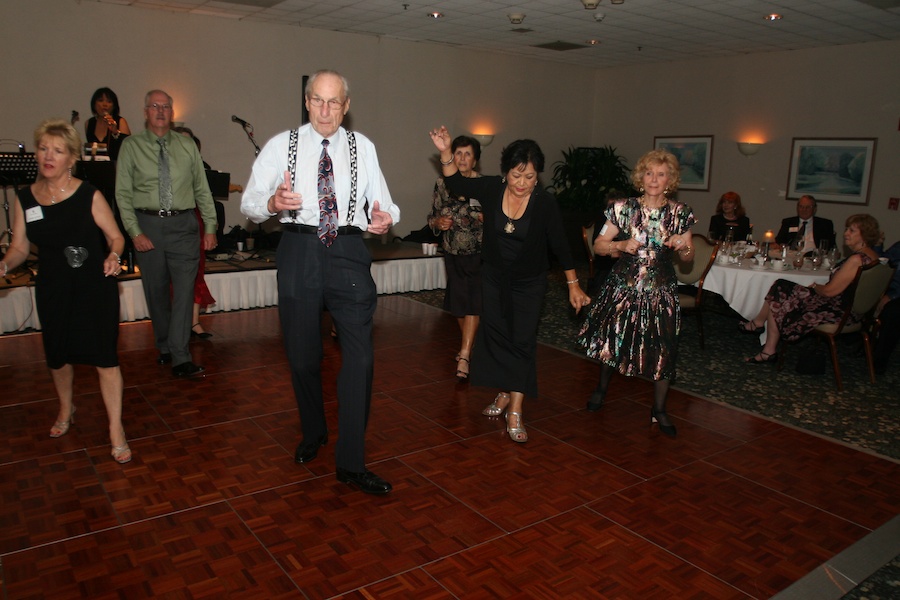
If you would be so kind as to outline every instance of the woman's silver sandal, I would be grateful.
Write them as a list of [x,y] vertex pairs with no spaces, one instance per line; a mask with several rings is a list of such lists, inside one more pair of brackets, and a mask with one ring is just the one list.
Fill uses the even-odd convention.
[[[494,417],[502,415],[506,407],[509,403],[510,398],[509,394],[502,392],[497,395],[492,403],[485,408],[482,412],[482,415]],[[506,403],[502,406],[498,405],[498,401],[506,398]]]

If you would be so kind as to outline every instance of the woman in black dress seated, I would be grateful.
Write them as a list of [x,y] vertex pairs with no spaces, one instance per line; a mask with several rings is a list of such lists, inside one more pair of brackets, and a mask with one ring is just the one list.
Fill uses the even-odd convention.
[[122,464],[132,459],[121,420],[124,383],[117,358],[117,341],[119,322],[119,299],[116,275],[121,271],[120,256],[124,248],[124,240],[108,203],[96,188],[72,176],[72,170],[81,152],[81,141],[75,129],[65,120],[47,120],[37,129],[34,137],[39,176],[36,182],[20,190],[12,215],[13,235],[9,249],[0,265],[0,276],[24,262],[28,258],[32,242],[38,247],[40,264],[35,283],[36,306],[41,322],[45,355],[60,402],[57,419],[49,434],[55,438],[66,434],[74,420],[73,388],[74,364],[88,364],[97,367],[101,394],[107,411],[113,459]]
[[116,160],[122,143],[131,132],[127,121],[119,113],[120,109],[116,94],[109,87],[103,87],[96,90],[91,99],[92,116],[85,125],[86,140],[88,144],[105,144],[110,160]]
[[[878,255],[872,248],[880,239],[879,225],[875,218],[866,214],[858,214],[848,217],[843,235],[844,243],[853,253],[833,268],[828,284],[820,285],[813,283],[808,287],[782,279],[777,280],[771,287],[760,311],[753,320],[739,323],[739,330],[743,333],[758,335],[766,331],[766,341],[759,353],[745,360],[752,364],[771,363],[777,361],[777,349],[780,339],[795,341],[821,324],[838,322],[849,304],[854,300],[848,289],[860,268],[878,261]],[[852,314],[850,323],[859,321]]]
[[710,241],[724,240],[729,230],[733,233],[731,241],[744,241],[750,233],[751,224],[742,205],[740,195],[730,190],[721,196],[716,207],[716,213],[710,218],[709,233]]
[[564,269],[570,304],[578,311],[591,302],[579,285],[558,206],[554,198],[539,186],[539,174],[544,168],[544,154],[533,140],[517,140],[502,150],[500,167],[503,176],[464,177],[459,173],[451,152],[451,137],[445,126],[429,133],[439,152],[445,182],[451,194],[479,200],[482,206],[483,222],[482,253],[482,315],[472,355],[471,376],[473,385],[494,387],[502,390],[482,412],[492,418],[506,413],[506,430],[511,439],[519,443],[528,441],[522,414],[525,395],[537,396],[536,350],[538,324],[550,267],[549,250],[554,254]]

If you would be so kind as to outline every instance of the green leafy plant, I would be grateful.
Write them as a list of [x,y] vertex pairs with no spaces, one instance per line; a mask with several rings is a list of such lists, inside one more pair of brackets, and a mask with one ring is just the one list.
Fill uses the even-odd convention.
[[570,147],[568,151],[563,151],[563,160],[554,163],[552,181],[553,187],[558,203],[563,210],[584,211],[599,211],[604,207],[607,196],[613,190],[627,193],[631,191],[630,170],[623,157],[617,155],[616,149],[610,146],[603,147]]

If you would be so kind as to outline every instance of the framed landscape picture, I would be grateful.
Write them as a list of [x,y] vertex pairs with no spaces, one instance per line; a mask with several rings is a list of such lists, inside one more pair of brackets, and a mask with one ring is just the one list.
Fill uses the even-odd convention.
[[813,195],[818,202],[867,205],[877,138],[793,138],[786,198],[797,199],[804,195]]
[[713,135],[705,136],[654,137],[654,148],[668,150],[678,159],[681,170],[681,183],[678,189],[687,190],[708,191],[710,187],[711,161],[713,146]]

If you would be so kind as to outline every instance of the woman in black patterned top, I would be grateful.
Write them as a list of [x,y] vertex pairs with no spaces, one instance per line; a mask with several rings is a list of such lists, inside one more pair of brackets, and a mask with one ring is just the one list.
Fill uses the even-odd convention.
[[[443,308],[457,318],[462,334],[461,347],[455,358],[457,362],[456,376],[460,382],[468,379],[470,357],[479,323],[482,308],[481,277],[481,251],[483,214],[479,200],[453,195],[447,190],[443,177],[439,177],[434,188],[432,210],[428,217],[428,224],[436,234],[441,233],[447,279]],[[451,142],[452,161],[461,176],[468,178],[481,177],[474,169],[481,155],[480,142],[468,136],[458,136]]]

